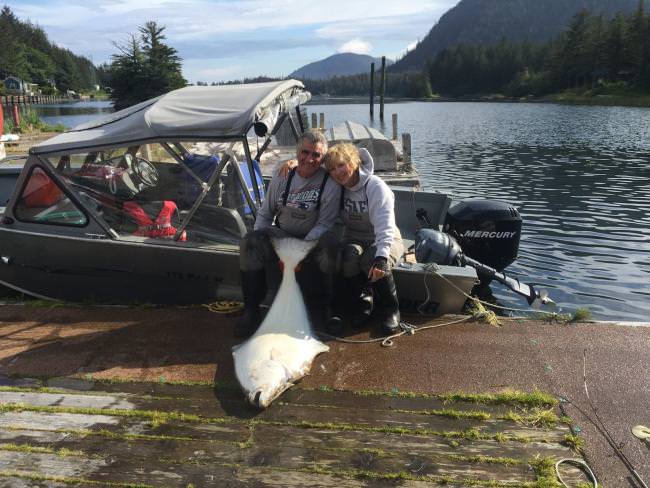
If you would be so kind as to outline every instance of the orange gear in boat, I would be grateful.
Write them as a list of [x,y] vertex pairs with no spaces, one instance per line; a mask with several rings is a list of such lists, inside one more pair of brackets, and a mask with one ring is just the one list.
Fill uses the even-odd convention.
[[[176,204],[172,201],[166,200],[162,202],[162,207],[154,221],[141,206],[132,201],[124,202],[123,208],[136,223],[138,227],[134,235],[146,237],[172,239],[176,233],[177,229],[171,223],[173,215],[178,211]],[[186,232],[183,231],[178,241],[187,241]]]

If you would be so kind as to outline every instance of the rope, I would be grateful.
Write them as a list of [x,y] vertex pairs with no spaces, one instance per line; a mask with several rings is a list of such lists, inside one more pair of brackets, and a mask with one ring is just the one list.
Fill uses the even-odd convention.
[[[467,298],[477,303],[498,309],[507,311],[529,313],[530,309],[520,309],[509,307],[501,306],[480,300],[479,298],[471,296],[465,292],[449,279],[439,272],[438,264],[432,263],[425,266],[425,269],[430,272],[430,273],[439,277],[445,281],[453,288]],[[418,307],[418,312],[425,305],[427,304],[430,298],[430,293],[428,285],[426,282],[426,278],[427,274],[425,272],[424,277],[424,284],[426,289],[427,295],[426,301]],[[535,312],[550,315],[557,315],[557,313],[543,310],[539,310]]]
[[380,342],[383,347],[393,347],[394,345],[393,339],[405,335],[415,335],[416,332],[423,331],[429,329],[442,327],[456,324],[468,321],[473,319],[473,316],[468,316],[459,319],[439,324],[424,326],[418,326],[402,321],[399,325],[401,331],[394,334],[383,337],[373,339],[361,340],[346,339],[323,332],[317,332],[317,335],[340,342],[352,344],[367,344]]
[[586,397],[589,405],[596,419],[600,425],[594,424],[600,431],[626,467],[643,488],[649,488],[636,470],[632,463],[623,452],[605,425],[598,412],[598,410],[594,404],[589,394],[587,383],[587,349],[583,349],[583,384]]
[[206,304],[202,304],[203,307],[207,308],[210,312],[222,314],[229,314],[241,311],[244,307],[242,302],[236,301],[218,301]]
[[596,478],[593,472],[587,463],[581,460],[565,458],[556,462],[555,467],[555,472],[557,477],[559,481],[565,488],[569,488],[565,481],[563,479],[560,474],[559,467],[562,463],[572,464],[584,469],[586,473],[590,476],[594,488],[598,488],[598,483]]

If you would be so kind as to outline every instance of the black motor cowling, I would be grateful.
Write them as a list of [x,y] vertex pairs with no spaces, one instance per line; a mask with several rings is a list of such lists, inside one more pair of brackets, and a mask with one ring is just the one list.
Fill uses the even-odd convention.
[[516,259],[521,235],[522,219],[517,209],[508,203],[489,200],[477,200],[462,201],[449,209],[444,226],[444,231],[453,236],[462,249],[465,255],[491,267],[501,272]]

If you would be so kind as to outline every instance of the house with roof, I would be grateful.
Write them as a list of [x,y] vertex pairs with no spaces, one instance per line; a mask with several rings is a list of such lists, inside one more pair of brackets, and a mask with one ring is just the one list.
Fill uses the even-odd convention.
[[35,83],[31,83],[24,81],[18,77],[12,76],[7,76],[3,81],[5,88],[5,93],[8,95],[25,95],[30,96],[39,95],[40,93],[39,85]]

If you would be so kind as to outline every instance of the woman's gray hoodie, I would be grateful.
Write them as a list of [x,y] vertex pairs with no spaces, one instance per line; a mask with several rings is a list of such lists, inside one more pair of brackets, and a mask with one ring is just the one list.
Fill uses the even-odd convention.
[[351,188],[343,187],[341,217],[345,225],[344,238],[373,243],[376,247],[375,257],[389,258],[391,245],[395,239],[402,239],[396,225],[394,209],[394,195],[386,183],[374,174],[374,164],[371,154],[365,149],[359,149],[361,164],[359,168],[359,182]]

